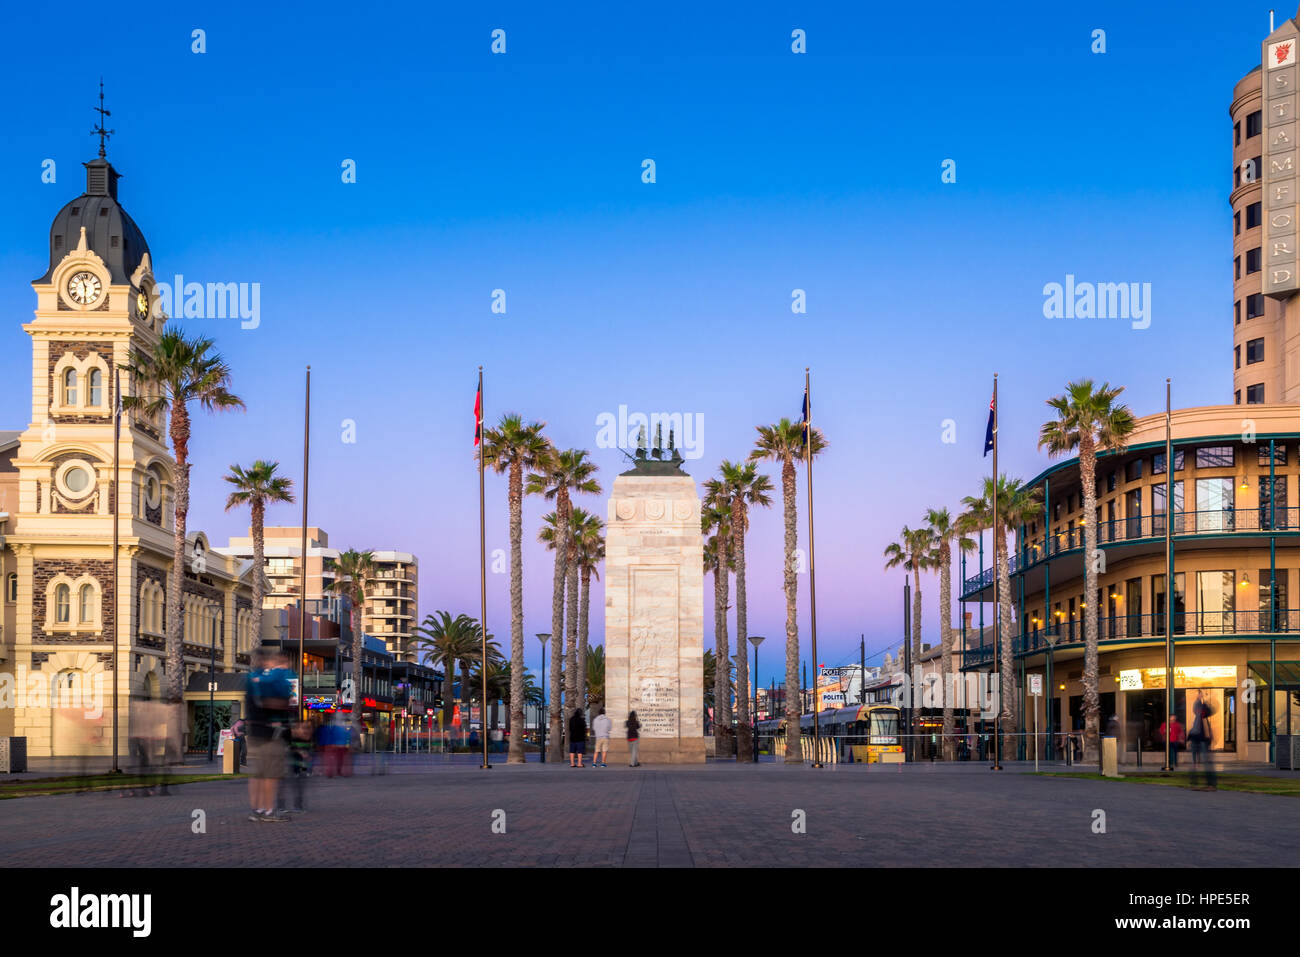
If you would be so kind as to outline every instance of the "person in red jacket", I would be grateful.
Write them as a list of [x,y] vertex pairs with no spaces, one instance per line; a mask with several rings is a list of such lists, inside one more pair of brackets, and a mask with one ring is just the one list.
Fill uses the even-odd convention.
[[1184,729],[1176,714],[1170,714],[1168,722],[1160,724],[1157,734],[1163,740],[1168,739],[1171,765],[1177,767],[1177,756],[1184,743]]

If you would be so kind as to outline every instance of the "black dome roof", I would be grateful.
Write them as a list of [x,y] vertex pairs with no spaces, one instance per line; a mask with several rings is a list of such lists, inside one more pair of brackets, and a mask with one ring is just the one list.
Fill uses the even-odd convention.
[[129,283],[144,256],[150,251],[140,228],[117,201],[117,182],[119,175],[107,160],[101,157],[83,165],[87,168],[87,188],[85,193],[65,205],[55,217],[50,230],[50,257],[48,271],[35,282],[49,282],[55,268],[79,244],[81,228],[85,226],[87,246],[103,259],[109,270],[112,284]]

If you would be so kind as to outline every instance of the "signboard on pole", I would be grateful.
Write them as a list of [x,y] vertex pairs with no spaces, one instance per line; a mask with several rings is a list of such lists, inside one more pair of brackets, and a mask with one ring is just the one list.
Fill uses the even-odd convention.
[[1032,696],[1042,696],[1042,675],[1029,675],[1029,691]]

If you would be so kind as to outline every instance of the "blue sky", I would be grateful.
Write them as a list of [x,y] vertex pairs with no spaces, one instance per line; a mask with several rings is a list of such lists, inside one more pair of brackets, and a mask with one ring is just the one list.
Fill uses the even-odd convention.
[[[159,278],[261,283],[261,326],[214,319],[180,323],[217,339],[249,411],[196,422],[193,526],[220,542],[246,527],[246,516],[222,513],[222,475],[230,463],[275,457],[295,479],[300,471],[302,367],[313,365],[312,519],[340,546],[410,549],[421,557],[421,610],[477,611],[477,480],[470,449],[475,367],[485,365],[489,420],[507,409],[545,420],[556,444],[594,449],[607,490],[623,459],[595,446],[596,417],[619,407],[702,414],[705,457],[689,466],[698,480],[750,449],[756,424],[798,414],[804,366],[812,367],[817,421],[832,443],[817,472],[819,656],[829,665],[856,659],[859,633],[872,653],[895,640],[902,574],[882,572],[880,554],[902,524],[974,491],[987,463],[980,455],[992,373],[1001,373],[1003,461],[1010,472],[1029,478],[1047,464],[1033,444],[1048,398],[1082,375],[1121,384],[1138,415],[1161,410],[1167,374],[1178,406],[1231,403],[1231,88],[1257,61],[1269,18],[1264,2],[910,7],[889,4],[577,6],[561,11],[528,5],[223,5],[193,12],[162,4],[105,20],[102,6],[15,7],[1,43],[4,208],[0,250],[0,427],[24,428],[28,416],[30,281],[44,271],[49,220],[82,189],[99,76],[105,79],[121,200],[148,237]],[[1125,321],[1044,319],[1042,287],[1066,278],[1152,284],[1152,327],[1133,331]],[[779,509],[755,517],[750,549],[750,631],[777,637],[783,628]],[[542,505],[525,508],[525,631],[549,630],[550,559],[532,542]],[[504,481],[489,476],[488,548],[507,548]],[[507,577],[489,579],[489,627],[509,636]],[[937,640],[936,582],[929,582],[925,640]],[[801,636],[808,641],[807,581],[801,582]],[[791,313],[791,290],[806,290],[807,314]],[[772,651],[759,661],[764,685],[779,666]],[[793,29],[806,30],[807,54],[790,52]],[[594,594],[593,639],[601,640],[601,591]],[[41,183],[43,159],[57,161],[57,183]],[[957,421],[957,443],[940,442],[943,420]],[[506,54],[489,52],[495,28],[506,30]],[[491,313],[492,290],[506,290],[506,314]],[[1091,53],[1092,30],[1106,30],[1106,53]],[[192,30],[204,29],[207,53],[191,53]],[[957,182],[940,182],[943,160],[956,161]],[[641,182],[643,159],[656,161],[656,183]],[[344,419],[356,421],[356,444],[341,442]],[[343,160],[356,161],[357,182],[341,182]],[[287,507],[268,520],[295,523]]]

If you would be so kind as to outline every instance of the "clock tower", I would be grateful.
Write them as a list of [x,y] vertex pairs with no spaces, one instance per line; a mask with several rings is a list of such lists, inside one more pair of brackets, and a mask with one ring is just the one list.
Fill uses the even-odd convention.
[[[160,698],[164,682],[166,590],[173,552],[174,462],[166,445],[165,418],[138,410],[121,413],[120,438],[114,442],[119,387],[128,396],[136,388],[123,368],[133,354],[152,356],[167,318],[157,306],[150,251],[142,231],[118,201],[119,175],[105,154],[103,129],[99,155],[86,164],[86,190],[58,211],[50,227],[47,270],[31,283],[37,300],[33,318],[23,326],[32,347],[31,417],[14,450],[0,453],[0,480],[10,480],[8,516],[0,516],[0,567],[5,571],[5,628],[0,634],[0,678],[10,675],[18,697],[7,717],[0,708],[0,735],[26,736],[29,756],[112,754],[114,691],[117,699],[118,752],[126,763],[130,736],[139,733],[143,701]],[[200,531],[188,535],[183,601],[186,671],[207,670],[210,653],[226,671],[246,661],[254,631],[244,563],[210,552]]]

